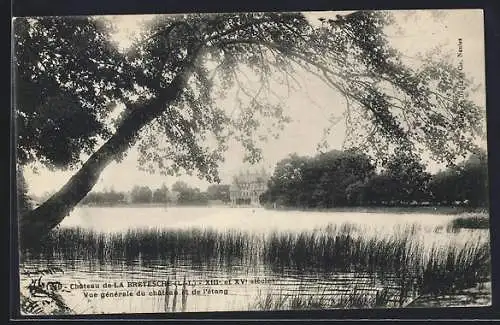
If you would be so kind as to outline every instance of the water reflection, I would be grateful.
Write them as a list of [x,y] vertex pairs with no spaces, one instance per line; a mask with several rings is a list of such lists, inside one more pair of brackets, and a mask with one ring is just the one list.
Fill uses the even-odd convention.
[[[188,293],[187,286],[186,277],[184,277],[181,291],[179,290],[177,284],[173,284],[174,288],[172,290],[170,283],[170,279],[167,280],[167,284],[165,289],[164,308],[164,312],[176,312],[177,301],[179,294],[181,297],[181,311],[184,312],[187,310],[187,301]],[[169,304],[172,296],[172,304],[170,309]]]
[[[210,311],[236,311],[258,309],[255,303],[268,297],[274,300],[297,297],[316,297],[339,298],[352,292],[375,297],[382,288],[390,287],[394,296],[397,292],[397,282],[388,278],[382,280],[376,275],[368,273],[364,274],[315,271],[304,272],[287,267],[278,272],[264,265],[248,270],[243,264],[231,269],[220,267],[207,266],[204,270],[189,268],[189,263],[180,264],[174,267],[151,263],[147,266],[137,263],[132,266],[124,264],[120,265],[102,265],[96,268],[87,261],[73,261],[76,263],[68,267],[65,262],[27,261],[22,266],[22,277],[31,278],[36,274],[35,270],[59,268],[64,272],[45,275],[43,281],[60,281],[66,288],[70,283],[99,284],[99,289],[87,290],[99,294],[110,290],[103,289],[104,283],[124,283],[125,289],[132,290],[133,296],[117,299],[105,299],[85,300],[83,296],[84,290],[71,290],[62,294],[69,307],[77,312],[90,307],[94,313],[107,312],[151,312]],[[166,286],[142,289],[146,293],[142,298],[135,295],[137,289],[126,288],[128,282],[149,281],[156,281],[166,279]],[[225,280],[231,280],[230,284],[224,285]]]
[[[184,228],[126,229],[122,231],[105,232],[79,227],[58,229],[46,241],[33,247],[24,247],[21,256],[21,291],[29,295],[25,290],[34,278],[42,277],[45,282],[61,282],[65,289],[73,283],[96,284],[98,288],[59,291],[63,301],[76,313],[107,313],[264,310],[268,309],[403,306],[422,288],[436,288],[436,278],[444,288],[458,284],[464,279],[477,280],[489,274],[489,255],[487,231],[448,233],[435,234],[430,226],[399,225],[385,232],[371,229],[367,225],[335,224],[314,230],[317,223],[312,223],[309,230],[296,232],[274,231],[253,232],[233,229]],[[147,287],[131,287],[129,283],[142,281],[167,281],[166,285]],[[101,297],[103,293],[116,294],[127,293],[127,297],[116,299]],[[48,288],[42,288],[50,296]],[[304,217],[296,215],[291,218]]]

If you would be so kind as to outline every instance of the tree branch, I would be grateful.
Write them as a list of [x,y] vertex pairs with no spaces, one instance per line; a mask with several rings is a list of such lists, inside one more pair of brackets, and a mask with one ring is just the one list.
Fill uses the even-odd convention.
[[175,77],[169,85],[163,89],[159,95],[143,104],[141,108],[131,111],[122,121],[111,138],[109,139],[93,154],[89,158],[78,171],[62,188],[36,209],[20,217],[20,230],[23,240],[35,240],[41,236],[47,235],[49,231],[62,221],[73,209],[79,201],[83,199],[96,183],[103,169],[120,154],[127,150],[134,142],[138,133],[142,128],[160,115],[170,103],[174,102],[182,92],[192,72],[192,66],[197,58],[200,46],[191,53],[191,58],[185,64],[183,68]]

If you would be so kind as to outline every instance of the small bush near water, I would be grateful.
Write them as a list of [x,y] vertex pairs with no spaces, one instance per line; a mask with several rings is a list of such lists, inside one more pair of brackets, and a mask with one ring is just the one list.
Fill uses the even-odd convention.
[[489,229],[490,226],[489,221],[489,216],[487,215],[472,215],[470,216],[466,216],[457,218],[452,220],[450,224],[452,229]]

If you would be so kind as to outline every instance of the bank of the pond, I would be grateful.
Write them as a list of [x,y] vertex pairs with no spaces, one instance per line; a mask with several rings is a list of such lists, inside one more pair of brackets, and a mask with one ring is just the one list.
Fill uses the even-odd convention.
[[378,234],[368,235],[355,224],[329,225],[320,230],[297,232],[275,232],[265,235],[232,230],[228,231],[205,229],[166,230],[154,229],[130,230],[124,233],[106,234],[80,228],[67,228],[55,230],[46,241],[23,251],[23,256],[38,259],[95,260],[100,264],[118,261],[135,261],[140,259],[144,263],[157,263],[173,266],[180,261],[187,261],[192,265],[218,265],[222,267],[234,265],[266,265],[277,270],[285,268],[307,271],[369,273],[375,275],[399,278],[400,293],[405,295],[411,292],[438,294],[467,288],[487,279],[490,274],[490,250],[488,240],[480,236],[468,237],[455,233],[446,233],[441,235],[465,240],[460,242],[447,242],[426,246],[420,235],[427,230],[417,225],[409,225],[394,232],[382,236]]
[[346,293],[336,296],[330,296],[322,294],[312,295],[277,295],[269,294],[259,296],[255,302],[249,306],[249,310],[264,310],[268,311],[289,310],[309,310],[342,309],[377,308],[405,307],[403,308],[436,308],[459,307],[482,307],[491,305],[491,281],[477,283],[474,286],[456,291],[444,292],[440,294],[427,294],[416,297],[410,297],[401,304],[391,296],[387,290],[382,290],[375,295],[370,296],[362,292],[357,292]]
[[430,214],[439,214],[452,215],[469,214],[488,215],[488,208],[481,208],[462,206],[416,206],[355,206],[345,207],[323,208],[284,207],[274,208],[270,206],[264,206],[266,210],[298,212],[318,212],[333,213],[337,212],[346,213],[375,213],[406,214],[410,213],[423,214],[421,213]]
[[113,204],[82,204],[77,207],[84,208],[162,208],[166,209],[173,208],[196,208],[200,209],[205,208],[212,209],[210,208],[245,209],[263,209],[271,211],[310,212],[318,212],[333,213],[337,212],[348,213],[350,212],[355,213],[413,213],[446,214],[455,214],[474,213],[482,215],[488,214],[488,208],[481,208],[462,206],[422,206],[418,205],[398,206],[351,206],[327,208],[285,207],[274,208],[271,206],[232,206],[228,204],[217,204],[183,205],[159,203],[117,203]]
[[458,292],[445,293],[437,295],[429,294],[422,295],[410,303],[407,307],[426,308],[433,308],[438,307],[442,308],[449,307],[478,307],[491,305],[491,281],[477,283],[475,286],[460,290],[456,291]]
[[[445,297],[458,295],[483,282],[488,282],[491,276],[489,234],[483,219],[489,216],[481,212],[431,213],[418,207],[410,211],[393,208],[361,211],[350,209],[308,212],[271,210],[260,208],[231,208],[177,207],[137,209],[108,207],[77,208],[45,241],[22,251],[22,263],[55,261],[81,272],[78,277],[95,276],[95,268],[136,273],[146,277],[150,269],[173,270],[177,272],[212,272],[221,277],[235,269],[251,272],[262,272],[281,279],[288,271],[301,276],[320,275],[321,281],[329,281],[342,272],[358,276],[355,282],[368,275],[386,283],[396,291],[387,296],[383,291],[367,300],[352,294],[334,298],[324,295],[312,296],[308,294],[290,295],[287,291],[285,298],[274,295],[262,297],[260,308],[310,309],[320,305],[324,308],[370,308],[382,305],[389,298],[405,307],[409,297],[416,297],[416,306],[428,297]],[[311,288],[325,286],[313,278]],[[296,291],[298,282],[288,286]],[[442,298],[439,303],[447,303]]]

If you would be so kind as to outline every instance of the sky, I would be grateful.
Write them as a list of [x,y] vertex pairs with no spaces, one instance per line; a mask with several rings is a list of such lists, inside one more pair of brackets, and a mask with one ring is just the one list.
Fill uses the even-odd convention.
[[[481,10],[414,10],[393,12],[396,19],[395,25],[387,28],[386,32],[392,45],[404,54],[404,58],[410,66],[418,53],[424,53],[440,45],[455,56],[458,50],[458,39],[462,38],[463,50],[463,65],[465,73],[480,85],[480,90],[475,97],[476,102],[483,107],[485,106],[484,83],[484,45],[483,14]],[[226,161],[220,168],[220,175],[223,183],[229,183],[234,175],[240,171],[250,168],[264,168],[271,173],[276,163],[293,152],[303,155],[314,155],[318,144],[323,138],[323,130],[328,124],[328,119],[332,114],[340,117],[345,107],[345,102],[342,97],[313,76],[305,74],[297,76],[303,87],[298,91],[292,93],[284,100],[285,112],[292,120],[283,131],[277,140],[271,139],[262,147],[264,159],[262,163],[253,167],[243,163],[243,153],[241,147],[235,142],[231,142],[226,155]],[[104,171],[94,189],[96,191],[113,188],[120,191],[128,191],[135,185],[146,185],[156,189],[164,183],[170,187],[176,180],[182,180],[193,186],[204,189],[210,184],[194,176],[168,177],[157,174],[149,174],[137,169],[137,152],[133,147],[121,163],[112,162]],[[60,171],[52,172],[40,167],[37,172],[25,167],[25,175],[30,193],[39,196],[59,189],[75,171]],[[153,16],[128,15],[111,17],[118,28],[114,38],[122,48],[129,47],[135,35],[140,31],[139,24]],[[344,138],[345,126],[341,119],[335,126],[327,139],[330,149],[340,149]],[[339,14],[339,12],[308,12],[305,17],[315,22],[320,17]],[[438,171],[442,166],[429,164],[430,171]]]

